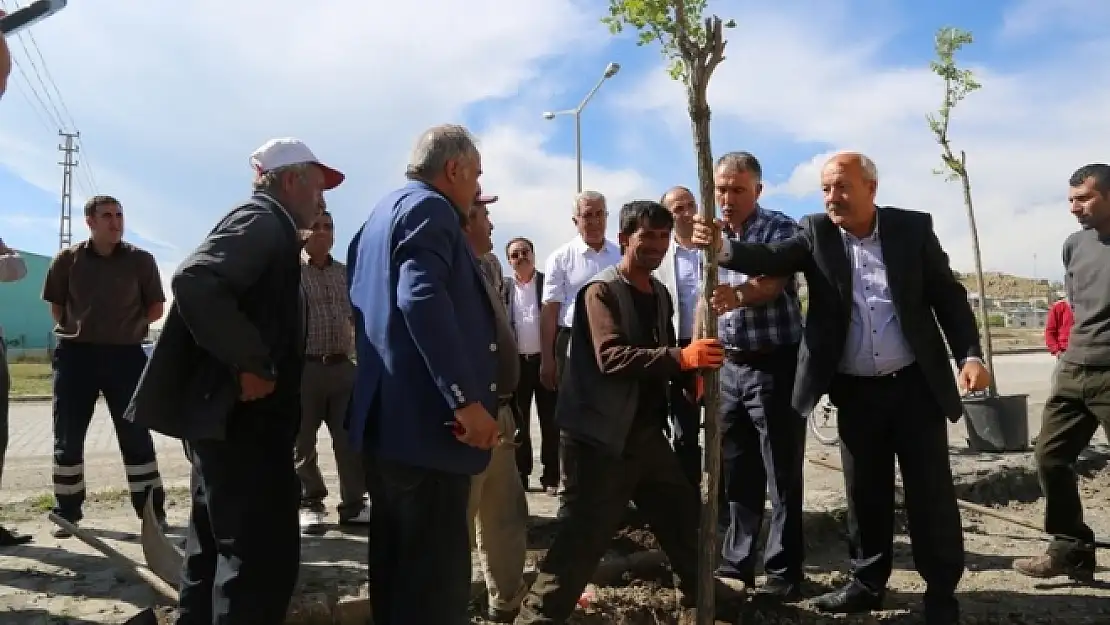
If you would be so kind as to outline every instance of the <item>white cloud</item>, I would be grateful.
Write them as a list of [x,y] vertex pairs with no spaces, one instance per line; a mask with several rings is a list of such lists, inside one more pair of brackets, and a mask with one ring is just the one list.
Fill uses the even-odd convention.
[[[35,27],[35,36],[93,154],[89,155],[101,191],[119,197],[124,203],[128,229],[152,243],[165,278],[224,211],[243,199],[249,188],[248,154],[270,136],[293,135],[303,138],[322,159],[349,174],[346,183],[328,196],[340,238],[337,254],[378,197],[403,181],[404,162],[418,133],[432,124],[463,121],[476,104],[513,99],[488,129],[477,128],[485,160],[485,186],[502,197],[493,214],[507,237],[509,224],[535,239],[542,254],[572,235],[568,209],[574,188],[574,160],[545,152],[545,140],[567,128],[542,120],[538,113],[565,96],[558,65],[553,72],[543,64],[569,50],[585,56],[609,43],[593,7],[580,0],[523,3],[510,0],[426,0],[382,6],[356,0],[338,0],[311,6],[290,0],[196,1],[185,12],[169,4],[108,0],[77,4]],[[57,136],[45,134],[31,106],[10,94],[0,121],[0,164],[53,195],[58,187]],[[586,164],[586,182],[619,196],[648,186],[638,173]],[[75,219],[75,237],[83,236],[84,226]]]
[[[745,135],[773,135],[796,145],[818,146],[795,167],[787,182],[768,190],[770,204],[776,194],[810,198],[813,212],[820,210],[817,170],[827,152],[838,149],[861,149],[877,161],[880,172],[879,202],[933,212],[939,235],[956,267],[967,270],[972,267],[970,238],[959,186],[931,173],[940,163],[939,152],[924,119],[942,99],[941,85],[924,63],[916,66],[889,64],[887,46],[898,34],[897,29],[875,29],[883,36],[845,36],[846,32],[862,33],[840,10],[814,11],[810,5],[805,12],[759,9],[741,14],[739,27],[730,33],[728,60],[718,68],[710,88],[716,152],[744,148]],[[985,270],[999,269],[1032,275],[1035,253],[1040,276],[1062,276],[1059,251],[1063,238],[1078,227],[1066,208],[1067,179],[1074,169],[1091,161],[1106,161],[1105,137],[1110,136],[1110,119],[1104,114],[1110,101],[1110,67],[1081,60],[1106,57],[1110,39],[1088,41],[1012,71],[980,66],[973,67],[984,86],[956,109],[951,135],[956,148],[967,151]],[[681,120],[685,107],[682,93],[659,71],[651,75],[622,102],[631,114],[654,112],[662,119]]]

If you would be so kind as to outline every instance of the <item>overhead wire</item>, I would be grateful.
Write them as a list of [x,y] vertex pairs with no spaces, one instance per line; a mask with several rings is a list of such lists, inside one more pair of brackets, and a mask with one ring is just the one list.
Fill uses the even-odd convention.
[[[22,76],[34,99],[24,97],[41,122],[44,117],[50,122],[46,126],[56,125],[58,132],[77,133],[77,145],[80,149],[78,173],[74,180],[88,196],[95,194],[98,186],[84,137],[79,134],[75,119],[66,103],[61,91],[51,73],[47,62],[32,32],[28,30],[16,33],[15,38],[24,54],[25,59],[31,68],[30,74],[17,57],[13,55],[13,64]],[[12,12],[6,0],[0,0],[0,5],[6,12]],[[21,9],[20,3],[16,0],[11,0],[16,10]],[[41,63],[41,70],[35,60],[36,55]],[[30,50],[26,43],[30,41]],[[36,87],[36,81],[41,90]],[[35,80],[31,80],[32,73]]]

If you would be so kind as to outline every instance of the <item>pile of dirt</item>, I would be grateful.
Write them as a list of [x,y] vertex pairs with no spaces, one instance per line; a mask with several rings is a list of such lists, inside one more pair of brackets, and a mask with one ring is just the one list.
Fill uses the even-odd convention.
[[[1110,622],[1110,583],[1100,580],[1086,587],[1066,580],[1031,580],[1011,571],[1012,559],[1043,553],[1047,543],[1042,535],[995,518],[964,512],[963,516],[968,566],[958,592],[963,614],[960,625],[1102,625]],[[784,604],[767,601],[754,592],[738,623],[786,625],[916,625],[922,623],[921,604],[925,584],[915,571],[904,512],[897,514],[894,565],[883,610],[861,615],[835,616],[822,614],[813,609],[812,598],[846,583],[845,510],[837,509],[828,511],[807,511],[805,522],[807,549],[807,578],[800,601]],[[668,580],[626,576],[620,583],[597,587],[587,609],[577,611],[569,622],[581,625],[619,624],[644,625],[691,623],[693,614],[678,607],[678,595]],[[1043,513],[1043,500],[1038,498],[1035,472],[1019,468],[985,475],[961,487],[960,497],[1039,524]],[[1110,466],[1096,458],[1082,461],[1080,487],[1089,523],[1103,541],[1110,538]],[[657,549],[657,544],[648,527],[633,515],[609,545],[614,554],[636,548]],[[533,529],[533,537],[539,542],[551,535],[554,526],[546,523]],[[1104,571],[1110,560],[1100,552],[1098,578],[1105,578]]]

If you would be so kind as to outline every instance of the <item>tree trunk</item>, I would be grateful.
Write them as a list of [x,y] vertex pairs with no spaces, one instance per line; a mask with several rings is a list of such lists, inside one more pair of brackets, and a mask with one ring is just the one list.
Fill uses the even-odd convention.
[[[714,572],[718,558],[717,534],[718,512],[718,497],[721,462],[720,430],[718,417],[719,389],[717,371],[706,371],[701,374],[704,382],[704,463],[702,479],[697,610],[697,625],[712,625],[715,621]],[[689,107],[698,172],[701,215],[708,220],[716,219],[716,208],[713,173],[713,159],[710,134],[710,111],[706,96],[706,81],[694,76],[688,89]],[[706,311],[703,336],[714,339],[718,336],[717,316],[709,304],[718,280],[716,250],[705,250],[705,261],[702,280]]]
[[992,373],[989,388],[991,395],[998,395],[997,383],[994,376],[992,339],[987,306],[986,284],[983,274],[979,241],[973,207],[970,183],[966,170],[966,157],[961,153],[961,158],[965,160],[964,171],[960,176],[963,190],[965,206],[968,215],[979,295],[978,300],[979,315],[981,319],[982,344],[985,363],[988,370]]

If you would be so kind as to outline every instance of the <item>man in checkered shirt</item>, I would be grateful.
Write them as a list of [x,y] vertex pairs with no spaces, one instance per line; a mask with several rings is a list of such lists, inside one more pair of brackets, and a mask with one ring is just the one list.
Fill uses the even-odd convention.
[[[802,328],[802,316],[795,278],[750,277],[722,268],[712,303],[719,317],[718,336],[726,348],[726,361],[720,372],[720,407],[722,423],[722,505],[722,525],[727,523],[718,575],[752,588],[756,563],[755,543],[761,529],[765,499],[769,490],[772,505],[771,526],[764,552],[764,569],[768,577],[761,591],[774,598],[789,599],[797,597],[803,575],[802,480],[806,420],[790,406]],[[744,241],[765,243],[790,239],[798,230],[796,222],[785,214],[760,207],[761,167],[757,159],[747,152],[733,152],[720,157],[715,170],[716,200],[728,225],[728,236]]]

